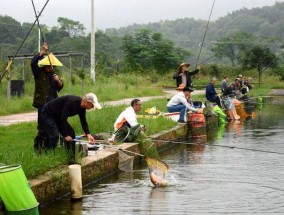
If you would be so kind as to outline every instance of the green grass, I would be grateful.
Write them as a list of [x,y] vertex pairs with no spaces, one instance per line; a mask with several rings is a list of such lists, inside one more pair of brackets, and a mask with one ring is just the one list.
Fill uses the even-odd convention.
[[[59,94],[59,96],[70,94],[81,96],[85,95],[87,93],[91,92],[95,93],[100,101],[109,101],[118,100],[126,98],[149,96],[163,95],[162,88],[151,82],[151,79],[146,76],[139,76],[135,74],[123,74],[118,76],[110,77],[101,77],[99,76],[94,84],[90,83],[89,79],[85,81],[84,85],[82,85],[80,80],[76,79],[75,83],[72,84],[69,77],[63,73],[64,87]],[[0,102],[2,106],[0,110],[0,115],[7,115],[17,113],[21,113],[26,112],[35,111],[36,109],[32,107],[33,94],[34,86],[34,82],[32,81],[25,83],[25,96],[21,97],[16,96],[9,99],[7,97],[7,80],[3,80],[0,86]]]
[[[55,169],[60,172],[60,165],[67,164],[67,158],[66,151],[61,148],[58,148],[55,153],[51,152],[47,154],[38,155],[34,153],[33,146],[33,140],[36,133],[36,123],[21,123],[23,124],[12,125],[7,127],[3,126],[0,127],[0,163],[3,163],[7,165],[17,164],[21,164],[25,173],[28,178],[33,178],[36,176],[44,173],[51,169]],[[87,119],[92,133],[95,134],[105,132],[113,131],[113,125],[120,112],[128,106],[119,106],[113,107],[109,107],[105,107],[100,110],[96,110],[92,112],[87,112]],[[138,119],[139,123],[146,125],[148,129],[145,134],[150,135],[169,128],[173,127],[176,123],[162,117],[157,119]],[[148,107],[156,106],[160,111],[166,111],[166,98],[143,103],[143,109],[140,114],[145,114],[144,110]],[[79,135],[83,133],[78,116],[70,118],[69,122],[75,130],[77,135]]]
[[[174,72],[162,75],[152,74],[139,74],[135,73],[121,74],[117,76],[106,77],[98,72],[97,74],[95,84],[91,83],[90,78],[87,76],[83,83],[77,76],[73,76],[70,78],[69,72],[65,71],[61,72],[64,83],[64,87],[59,94],[59,96],[70,94],[81,96],[89,92],[97,94],[99,101],[110,101],[136,97],[149,96],[163,95],[163,90],[162,86],[168,86],[175,87],[175,82],[172,78]],[[17,97],[12,97],[11,99],[7,99],[7,80],[3,79],[0,85],[0,102],[2,106],[0,110],[0,115],[6,115],[33,111],[37,110],[32,107],[32,103],[34,87],[34,82],[31,76],[30,80],[25,82],[25,96],[19,98]],[[284,82],[280,80],[278,76],[269,72],[265,72],[262,77],[263,83],[259,89],[258,85],[257,74],[255,71],[243,71],[242,74],[246,77],[254,77],[254,87],[250,94],[254,96],[257,95],[268,95],[271,89],[284,89]],[[202,89],[207,85],[211,77],[206,68],[205,70],[194,76],[193,81],[194,85]],[[229,69],[221,67],[217,85],[221,83],[223,74],[228,75],[230,81],[234,80],[234,78],[240,71],[235,72]]]

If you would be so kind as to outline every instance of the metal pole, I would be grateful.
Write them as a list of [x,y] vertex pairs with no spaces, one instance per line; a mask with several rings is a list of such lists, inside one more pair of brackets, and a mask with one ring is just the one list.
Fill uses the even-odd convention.
[[23,65],[22,76],[22,80],[25,81],[25,59],[23,59]]
[[91,69],[90,67],[91,73],[91,79],[94,84],[95,82],[95,31],[94,26],[95,22],[94,17],[94,0],[91,0]]
[[40,28],[38,25],[38,52],[40,52],[41,48],[40,49],[41,44],[40,39],[41,41],[41,35]]
[[71,95],[72,81],[72,65],[71,56],[69,56],[69,61],[70,75],[70,86],[69,91]]

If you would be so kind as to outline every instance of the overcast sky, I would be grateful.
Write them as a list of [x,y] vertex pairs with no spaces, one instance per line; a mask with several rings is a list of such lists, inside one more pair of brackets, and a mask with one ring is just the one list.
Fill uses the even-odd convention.
[[[213,0],[94,0],[95,4],[95,23],[97,29],[115,28],[122,27],[136,23],[137,24],[156,22],[162,20],[174,20],[178,18],[191,18],[208,20],[208,19],[213,2]],[[39,22],[50,26],[57,26],[57,17],[65,17],[76,21],[80,21],[87,29],[89,31],[91,23],[91,0],[49,0],[49,2],[42,14]],[[8,15],[21,22],[34,22],[35,18],[32,5],[31,0],[0,0],[0,15]],[[220,0],[216,0],[214,9],[211,20],[215,20],[220,17],[224,16],[228,13],[245,7],[250,9],[256,7],[271,6],[275,4],[276,0]],[[33,0],[38,11],[40,11],[47,0]],[[284,0],[277,0],[279,2],[283,2]]]

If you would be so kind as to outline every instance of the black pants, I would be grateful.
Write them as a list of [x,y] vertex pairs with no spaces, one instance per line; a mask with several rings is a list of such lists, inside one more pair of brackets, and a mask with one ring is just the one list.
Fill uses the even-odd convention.
[[[48,145],[51,149],[55,149],[57,145],[59,138],[59,134],[62,134],[62,129],[60,123],[60,119],[59,119],[55,116],[53,116],[47,109],[46,111],[45,106],[42,110],[42,116],[44,120],[45,128],[48,139]],[[75,153],[75,142],[71,141],[72,142],[65,142],[65,146],[67,147],[68,151],[71,149],[72,153]],[[75,139],[75,133],[73,129],[67,121],[67,131],[70,137],[71,135],[72,139]]]
[[45,131],[45,125],[44,120],[42,116],[42,106],[38,106],[40,107],[37,107],[38,111],[38,115],[37,122],[38,123],[37,128],[37,134],[34,140],[34,150],[40,153],[43,148],[45,150],[49,148],[47,139],[47,135]]
[[220,97],[219,96],[215,96],[215,98],[208,101],[213,102],[214,102],[221,108],[222,107]]

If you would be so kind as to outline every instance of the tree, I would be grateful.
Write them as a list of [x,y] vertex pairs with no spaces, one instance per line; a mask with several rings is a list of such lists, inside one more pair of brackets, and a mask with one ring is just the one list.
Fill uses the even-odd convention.
[[246,56],[243,62],[243,67],[249,69],[257,69],[258,72],[259,86],[260,87],[261,76],[264,70],[269,67],[274,68],[278,65],[277,60],[278,60],[275,54],[272,53],[269,48],[265,46],[258,45],[256,46],[255,46],[250,50],[246,52]]
[[59,24],[59,30],[61,30],[67,32],[68,32],[70,37],[75,37],[84,36],[85,34],[85,28],[83,24],[82,24],[78,21],[74,21],[67,18],[59,17],[57,21]]
[[185,56],[189,56],[190,53],[180,48],[175,48],[174,43],[169,40],[164,39],[160,33],[154,33],[149,30],[141,30],[136,32],[134,36],[128,35],[124,36],[123,41],[123,50],[126,64],[128,65],[129,69],[135,70],[144,69],[153,69],[160,72],[165,72],[176,67],[180,62],[184,60]]
[[229,58],[232,64],[234,67],[236,63],[240,63],[242,60],[245,52],[251,48],[254,40],[254,38],[251,34],[244,32],[237,32],[230,36],[224,37],[217,41],[217,42],[211,50],[212,50],[217,58],[221,59],[225,57]]

